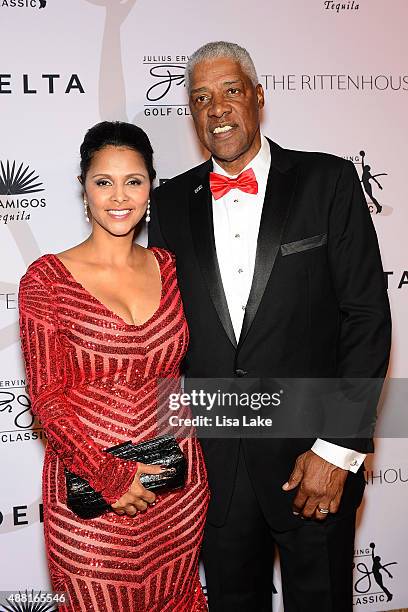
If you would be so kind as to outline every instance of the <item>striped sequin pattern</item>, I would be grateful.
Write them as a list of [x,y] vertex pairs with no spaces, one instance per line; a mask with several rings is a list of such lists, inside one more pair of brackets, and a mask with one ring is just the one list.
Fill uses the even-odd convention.
[[134,477],[135,465],[103,452],[104,448],[129,440],[136,443],[158,435],[157,412],[158,385],[161,379],[178,380],[180,363],[188,345],[188,330],[177,284],[174,258],[167,250],[154,248],[153,253],[160,267],[162,288],[159,306],[150,318],[141,325],[130,325],[100,302],[78,283],[55,255],[45,255],[32,264],[21,281],[19,297],[21,338],[32,407],[47,435],[43,477],[44,527],[48,561],[53,589],[69,593],[70,604],[59,608],[60,612],[101,611],[128,612],[195,612],[207,610],[198,575],[198,559],[209,495],[201,448],[195,437],[183,437],[179,441],[188,463],[187,484],[183,490],[160,494],[156,504],[132,518],[109,512],[95,519],[81,520],[66,507],[64,466],[82,476],[112,504],[127,491]]

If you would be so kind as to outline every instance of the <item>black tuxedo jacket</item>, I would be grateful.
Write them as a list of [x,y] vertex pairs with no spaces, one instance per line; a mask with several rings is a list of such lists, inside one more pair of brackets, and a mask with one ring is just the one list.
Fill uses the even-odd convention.
[[[381,378],[385,376],[389,359],[391,325],[387,294],[376,235],[356,170],[352,163],[331,155],[287,150],[270,141],[271,161],[258,238],[254,276],[240,337],[235,338],[218,266],[213,230],[212,201],[209,185],[210,160],[167,182],[155,190],[149,234],[149,245],[165,247],[176,255],[178,280],[190,333],[190,342],[184,365],[186,377],[281,377],[318,378],[322,377]],[[291,513],[290,506],[293,495],[280,490],[290,474],[297,456],[311,447],[314,439],[242,439],[248,469],[261,506],[271,525],[279,531],[297,526],[299,521]],[[211,524],[222,525],[226,518],[235,476],[239,439],[206,439],[202,441],[212,495],[208,517]],[[364,485],[362,470],[348,476],[339,514],[348,512],[360,503]],[[372,451],[372,440],[347,438],[329,441],[364,452]]]

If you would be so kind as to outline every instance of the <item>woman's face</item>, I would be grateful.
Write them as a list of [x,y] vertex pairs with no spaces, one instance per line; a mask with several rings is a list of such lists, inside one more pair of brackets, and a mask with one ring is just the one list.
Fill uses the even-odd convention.
[[107,146],[94,153],[85,181],[84,188],[85,195],[94,223],[113,235],[122,236],[132,232],[145,213],[150,192],[151,184],[143,157],[137,152],[132,149],[121,147]]

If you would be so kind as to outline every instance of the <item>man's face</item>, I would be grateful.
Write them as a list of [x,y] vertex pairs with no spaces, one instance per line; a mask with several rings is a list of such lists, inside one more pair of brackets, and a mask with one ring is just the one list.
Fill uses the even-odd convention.
[[190,86],[190,108],[198,136],[202,144],[211,152],[215,159],[227,166],[231,164],[243,167],[255,156],[260,147],[259,112],[264,105],[264,93],[261,85],[254,86],[251,80],[243,71],[239,63],[229,58],[218,58],[211,60],[206,60],[199,63],[193,69]]

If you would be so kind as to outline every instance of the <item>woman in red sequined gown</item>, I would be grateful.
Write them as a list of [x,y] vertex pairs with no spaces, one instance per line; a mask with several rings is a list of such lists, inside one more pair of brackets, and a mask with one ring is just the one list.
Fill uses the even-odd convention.
[[[48,438],[43,473],[44,527],[48,561],[53,589],[68,592],[70,603],[60,608],[61,612],[195,612],[208,610],[198,576],[198,559],[208,501],[207,479],[200,446],[193,436],[178,441],[188,461],[187,483],[182,490],[155,495],[142,487],[139,473],[160,471],[160,467],[125,461],[103,452],[104,448],[129,440],[137,443],[156,436],[156,392],[159,377],[178,376],[180,362],[187,348],[188,332],[177,283],[174,257],[163,249],[145,249],[133,243],[134,228],[145,213],[154,173],[150,143],[142,130],[128,124],[103,122],[89,131],[81,148],[82,182],[87,213],[92,216],[92,234],[84,243],[59,255],[44,255],[30,266],[20,284],[20,322],[22,343],[33,411],[40,420]],[[90,520],[82,520],[67,508],[64,467],[86,479],[113,506],[112,511]]]

